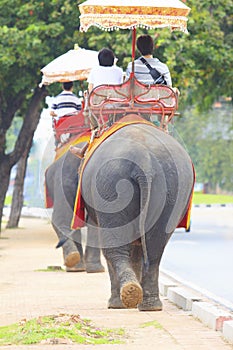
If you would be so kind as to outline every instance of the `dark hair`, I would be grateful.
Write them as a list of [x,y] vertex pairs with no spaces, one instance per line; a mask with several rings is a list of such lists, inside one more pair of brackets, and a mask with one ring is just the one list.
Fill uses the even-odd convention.
[[152,37],[149,35],[142,35],[138,37],[137,42],[137,47],[141,54],[144,55],[151,55],[153,52],[154,45]]
[[99,50],[98,58],[100,66],[113,66],[114,62],[114,58],[115,58],[113,53],[112,50],[105,48],[103,48],[100,52]]
[[71,88],[73,87],[73,82],[64,82],[63,85],[63,89],[68,91],[72,89]]

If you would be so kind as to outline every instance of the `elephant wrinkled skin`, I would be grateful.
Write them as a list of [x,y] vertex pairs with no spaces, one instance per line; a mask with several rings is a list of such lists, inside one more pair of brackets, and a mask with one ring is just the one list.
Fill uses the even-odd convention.
[[[93,248],[88,243],[89,234],[92,235],[91,226],[88,231],[86,248],[84,254],[83,249],[82,238],[80,229],[75,230],[71,230],[71,223],[79,176],[78,174],[78,170],[80,163],[80,159],[76,158],[69,151],[67,153],[50,165],[45,174],[46,187],[53,202],[52,224],[60,242],[63,241],[62,250],[63,248],[64,265],[66,265],[66,271],[71,272],[85,271],[90,273],[95,272],[103,272],[105,267],[101,264],[100,251],[98,245],[96,241]],[[92,240],[95,238],[98,239],[96,235]]]
[[[89,217],[96,227],[92,227],[93,232],[98,231],[101,247],[107,262],[111,283],[111,296],[108,303],[108,308],[137,308],[142,311],[153,311],[162,309],[162,304],[159,297],[158,279],[159,273],[159,266],[165,246],[186,211],[192,191],[194,180],[194,174],[191,160],[186,152],[174,138],[151,125],[139,124],[125,126],[106,139],[95,151],[85,167],[82,176],[82,194]],[[90,242],[92,246],[95,242]]]
[[[159,274],[159,266],[165,246],[180,221],[186,212],[192,191],[194,180],[194,174],[191,160],[188,154],[174,138],[151,125],[141,124],[131,124],[123,127],[110,136],[96,149],[83,170],[81,188],[88,216],[88,238],[87,247],[98,253],[100,247],[107,262],[111,285],[111,296],[108,302],[108,308],[137,308],[141,311],[154,311],[163,309],[159,296],[158,280]],[[48,187],[53,194],[54,205],[57,201],[60,210],[54,208],[53,221],[57,234],[67,234],[72,217],[72,209],[75,198],[78,178],[77,169],[80,160],[69,152],[52,165],[46,175]],[[76,245],[82,256],[80,241],[68,239],[63,246],[64,255],[75,250]]]

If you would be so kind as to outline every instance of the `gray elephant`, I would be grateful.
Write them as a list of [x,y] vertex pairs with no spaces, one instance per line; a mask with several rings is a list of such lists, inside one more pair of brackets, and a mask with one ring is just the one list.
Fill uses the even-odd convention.
[[[106,259],[111,283],[111,296],[108,302],[108,308],[137,308],[141,311],[156,311],[162,309],[158,284],[160,262],[166,245],[169,239],[186,212],[191,197],[194,180],[194,172],[191,160],[186,152],[176,140],[171,136],[151,125],[141,124],[133,124],[125,126],[114,133],[103,142],[94,152],[92,156],[83,169],[81,184],[82,195],[89,218],[88,228],[93,233],[89,237],[89,246],[102,248],[103,254]],[[65,156],[63,165],[66,169],[66,181],[70,182],[77,167],[77,163],[69,161],[71,156]],[[99,234],[100,246],[96,246],[96,238]],[[70,191],[69,196],[73,196]]]
[[88,244],[89,235],[92,235],[92,226],[90,226],[87,233],[85,253],[83,248],[81,232],[80,229],[74,230],[70,228],[73,214],[73,210],[79,177],[78,170],[81,160],[73,156],[70,152],[66,152],[64,155],[50,165],[46,171],[45,175],[46,191],[53,203],[52,222],[53,227],[58,237],[59,242],[57,247],[62,246],[63,251],[64,263],[67,272],[72,272],[85,271],[89,273],[98,272],[104,272],[104,267],[101,262],[101,258],[98,240],[97,236],[92,237],[92,242],[96,239],[93,247]]

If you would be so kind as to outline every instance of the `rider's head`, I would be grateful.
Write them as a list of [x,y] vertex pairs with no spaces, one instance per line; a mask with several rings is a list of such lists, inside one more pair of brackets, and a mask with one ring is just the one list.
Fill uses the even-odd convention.
[[114,58],[115,58],[113,53],[110,49],[104,48],[100,51],[99,50],[98,58],[100,66],[113,66],[114,62]]
[[153,53],[154,44],[153,41],[152,37],[149,35],[142,35],[138,37],[137,42],[137,47],[141,54],[144,55],[152,55]]
[[64,82],[63,85],[63,89],[66,91],[70,91],[73,87],[73,82]]

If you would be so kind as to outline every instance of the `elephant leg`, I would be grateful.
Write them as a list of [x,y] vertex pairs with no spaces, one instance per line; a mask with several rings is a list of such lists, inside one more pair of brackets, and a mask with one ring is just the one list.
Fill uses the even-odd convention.
[[108,308],[111,309],[120,309],[125,308],[120,297],[120,285],[115,273],[114,274],[114,270],[109,261],[107,261],[108,270],[111,283],[111,296],[109,300],[108,301]]
[[[143,292],[142,294],[142,289],[138,281],[135,273],[130,262],[130,245],[126,245],[121,247],[113,248],[107,248],[103,249],[103,253],[108,263],[111,264],[115,277],[119,281],[120,295],[123,305],[127,308],[134,308],[142,302]],[[114,286],[111,287],[114,288]]]
[[87,273],[91,273],[104,272],[105,270],[104,266],[102,265],[101,260],[100,249],[98,248],[93,247],[89,246],[86,246],[85,251],[85,261],[86,271]]
[[144,266],[143,271],[142,280],[141,284],[143,289],[143,300],[141,304],[139,304],[138,309],[141,311],[158,311],[162,310],[162,303],[159,296],[159,287],[158,283],[159,277],[159,267],[162,256],[166,245],[171,236],[172,233],[168,234],[161,230],[162,234],[155,234],[146,236],[147,248],[148,257],[149,259],[148,266]]
[[141,282],[142,276],[143,259],[142,256],[142,247],[140,243],[141,242],[135,241],[131,246],[130,258],[132,266],[133,269],[136,275],[138,281]]
[[85,266],[83,248],[81,242],[81,231],[79,230],[74,231],[71,236],[75,245],[80,256],[80,261],[73,266],[71,267],[66,266],[66,271],[69,272],[80,272],[85,271]]
[[89,219],[88,218],[87,235],[87,240],[85,250],[85,262],[86,272],[88,273],[92,273],[103,272],[106,270],[105,269],[101,262],[101,251],[100,247],[99,240],[98,230],[94,223]]
[[[81,234],[80,230],[77,230],[68,238],[62,246],[63,252],[64,264],[67,268],[71,268],[78,264],[80,261],[83,254],[82,251],[82,247],[79,238],[81,239]],[[61,230],[57,228],[57,227],[53,222],[52,224],[54,229],[58,237],[59,241],[60,241],[67,238],[67,235],[64,235]]]
[[159,296],[158,278],[159,276],[159,264],[153,264],[148,267],[143,273],[142,281],[143,295],[143,302],[138,305],[138,309],[141,311],[158,311],[162,310],[162,303]]

